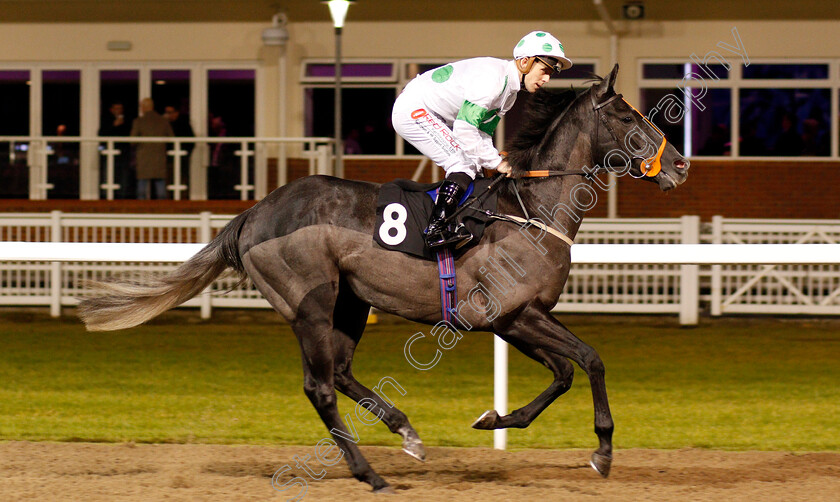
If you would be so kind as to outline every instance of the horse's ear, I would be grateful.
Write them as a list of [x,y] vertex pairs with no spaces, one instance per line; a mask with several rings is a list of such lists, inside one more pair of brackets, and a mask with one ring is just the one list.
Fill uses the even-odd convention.
[[601,82],[597,87],[596,92],[596,97],[601,99],[607,96],[613,89],[616,79],[619,68],[619,65],[616,63],[611,71]]

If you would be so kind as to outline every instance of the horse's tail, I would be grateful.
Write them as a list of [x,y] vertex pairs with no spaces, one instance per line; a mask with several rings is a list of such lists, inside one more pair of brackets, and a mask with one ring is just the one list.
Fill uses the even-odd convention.
[[161,277],[145,276],[138,280],[113,278],[102,281],[90,281],[84,284],[98,295],[82,300],[78,307],[78,314],[89,331],[107,331],[129,328],[140,324],[188,300],[201,292],[229,267],[237,272],[245,280],[245,274],[238,247],[238,237],[251,209],[248,209],[227,224],[215,238],[195,255],[175,270]]

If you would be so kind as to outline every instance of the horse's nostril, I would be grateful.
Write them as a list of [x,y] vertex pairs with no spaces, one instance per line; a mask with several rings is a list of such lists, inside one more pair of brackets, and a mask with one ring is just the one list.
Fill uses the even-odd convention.
[[689,166],[689,161],[686,159],[683,159],[675,161],[674,166],[678,169],[687,169]]

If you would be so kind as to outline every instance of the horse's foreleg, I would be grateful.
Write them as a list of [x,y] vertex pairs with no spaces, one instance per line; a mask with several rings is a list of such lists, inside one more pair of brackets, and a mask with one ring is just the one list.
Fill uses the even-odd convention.
[[583,369],[589,378],[593,397],[595,421],[595,431],[599,439],[600,446],[592,455],[591,466],[605,478],[609,473],[612,457],[612,437],[614,426],[609,407],[604,377],[605,369],[598,353],[591,347],[579,339],[549,313],[545,307],[529,305],[516,317],[504,331],[505,336],[522,344],[531,346],[538,350],[543,350],[571,359]]
[[421,461],[425,460],[425,450],[419,436],[405,414],[381,396],[356,380],[351,369],[354,352],[366,326],[370,306],[358,298],[350,289],[348,284],[342,279],[339,286],[339,293],[334,312],[334,342],[335,350],[334,377],[336,389],[376,415],[381,415],[381,419],[391,432],[402,435],[403,441],[403,450],[411,456]]
[[574,374],[574,366],[564,357],[532,346],[517,338],[500,335],[506,342],[512,345],[525,355],[541,363],[551,370],[554,375],[554,379],[548,388],[527,405],[501,417],[496,410],[489,410],[473,423],[472,428],[487,430],[505,428],[526,428],[555,400],[571,388]]

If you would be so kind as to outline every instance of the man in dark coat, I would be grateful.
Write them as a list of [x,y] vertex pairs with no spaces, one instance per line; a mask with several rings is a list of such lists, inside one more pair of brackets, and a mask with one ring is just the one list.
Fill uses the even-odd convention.
[[[150,199],[153,192],[155,199],[166,199],[166,192],[165,188],[167,163],[166,158],[166,143],[136,143],[136,150],[138,189],[138,199]],[[131,136],[142,137],[173,137],[173,131],[168,120],[154,110],[154,101],[150,98],[145,98],[140,102],[141,115],[132,122]]]

